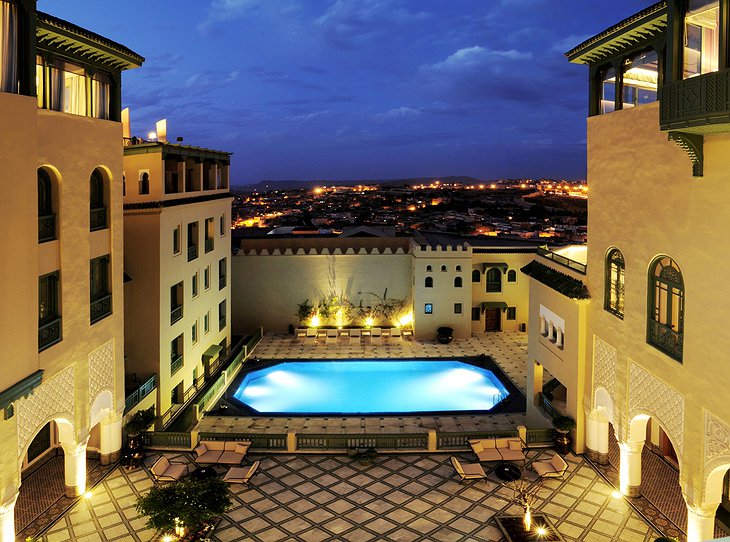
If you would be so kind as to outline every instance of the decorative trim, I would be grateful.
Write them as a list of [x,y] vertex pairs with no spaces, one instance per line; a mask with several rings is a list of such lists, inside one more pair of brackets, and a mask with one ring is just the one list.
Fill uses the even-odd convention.
[[616,349],[594,334],[593,361],[593,384],[592,403],[591,407],[594,409],[596,404],[595,400],[596,392],[599,387],[604,388],[613,400],[615,396],[616,369],[617,357],[617,353]]
[[88,357],[89,369],[89,393],[90,405],[94,400],[101,391],[114,389],[114,373],[115,367],[114,344],[114,340],[112,339],[99,348],[90,353]]
[[713,458],[720,456],[730,456],[730,427],[721,419],[705,409],[704,423],[705,427],[704,435],[705,435],[704,455],[706,464],[710,462]]
[[662,424],[663,428],[671,440],[677,454],[683,456],[683,445],[684,417],[685,403],[684,398],[678,391],[671,387],[637,364],[630,361],[629,390],[629,413],[628,418],[629,422],[639,414],[648,414],[657,419]]
[[221,193],[173,199],[133,203],[127,203],[123,205],[123,211],[134,210],[157,209],[207,201],[211,201],[221,199],[233,199],[233,195],[229,192]]
[[40,385],[42,380],[43,371],[42,369],[35,372],[0,392],[0,409],[4,409],[16,400],[27,396],[32,393],[34,389]]
[[693,177],[703,177],[703,135],[699,134],[695,134],[677,131],[673,131],[668,133],[668,140],[674,142],[687,153],[692,162]]

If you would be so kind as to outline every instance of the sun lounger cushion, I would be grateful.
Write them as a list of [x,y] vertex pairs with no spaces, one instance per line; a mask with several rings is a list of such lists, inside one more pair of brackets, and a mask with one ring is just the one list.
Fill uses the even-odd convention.
[[513,439],[508,442],[508,449],[512,451],[520,451],[522,450],[522,446],[520,441],[516,439]]

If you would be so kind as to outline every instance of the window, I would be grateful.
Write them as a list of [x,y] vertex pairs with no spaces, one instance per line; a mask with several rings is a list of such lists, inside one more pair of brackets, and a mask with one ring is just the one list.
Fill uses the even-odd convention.
[[424,313],[427,314],[433,314],[433,304],[431,303],[425,303],[424,308]]
[[478,307],[472,307],[471,312],[471,320],[474,321],[480,321],[481,311],[480,307],[476,306]]
[[205,221],[205,253],[211,252],[214,248],[214,218],[207,218]]
[[227,281],[227,258],[222,258],[219,262],[219,291],[226,287]]
[[198,222],[188,223],[187,231],[188,251],[188,261],[192,261],[198,257]]
[[457,272],[461,272],[461,270],[462,270],[460,265],[456,265],[455,267],[455,271]]
[[149,172],[145,170],[140,172],[139,177],[139,195],[144,195],[149,194]]
[[476,269],[472,271],[472,282],[475,283],[479,283],[481,280],[481,274],[479,270]]
[[221,237],[225,236],[226,234],[226,217],[225,213],[220,216],[219,221],[219,233]]
[[507,274],[507,282],[516,282],[516,271],[514,270],[509,270]]
[[442,265],[441,268],[441,272],[446,272],[447,270],[447,269],[446,265]]
[[667,256],[661,256],[653,261],[649,271],[649,308],[647,332],[647,342],[678,361],[682,362],[683,346],[683,322],[684,300],[684,287],[682,274],[677,264]]
[[224,300],[219,303],[219,331],[221,331],[225,328],[226,324],[226,300]]
[[698,75],[717,71],[719,62],[719,33],[720,26],[719,22],[720,12],[718,0],[688,0],[684,21],[683,78],[687,79]]
[[197,272],[192,276],[191,280],[192,290],[192,296],[193,298],[197,297],[198,293],[198,274]]
[[433,286],[433,278],[431,277],[426,277],[425,280],[425,287],[428,288],[432,288]]
[[622,108],[629,108],[634,106],[653,102],[657,100],[658,72],[658,60],[657,53],[653,50],[647,50],[624,60],[622,82],[623,86],[622,93]]
[[203,323],[204,333],[207,334],[210,330],[210,312],[206,312],[204,315]]
[[123,184],[122,183],[123,192],[122,196],[126,196],[126,176],[123,172],[122,178]]
[[173,254],[179,254],[181,251],[180,235],[181,231],[179,224],[173,231]]
[[432,272],[432,267],[431,265],[427,265],[426,268],[426,272]]
[[197,321],[193,323],[191,330],[191,336],[192,344],[196,344],[198,341],[198,328]]
[[105,192],[105,183],[103,175],[99,169],[95,169],[90,178],[90,230],[93,231],[107,228],[107,214]]
[[601,114],[612,112],[615,110],[616,74],[616,70],[612,67],[609,67],[600,72],[600,106],[599,110]]
[[204,290],[208,290],[210,287],[210,266],[207,266],[204,270]]
[[508,307],[507,310],[506,315],[506,319],[509,320],[516,320],[516,307]]
[[179,282],[170,288],[171,312],[170,323],[171,325],[182,319],[183,315],[183,282]]
[[454,314],[462,314],[462,303],[454,303]]
[[104,318],[112,313],[112,298],[110,290],[109,266],[110,258],[108,255],[90,260],[90,321],[92,324]]
[[171,341],[171,355],[170,376],[174,375],[179,369],[183,367],[183,335],[181,334]]
[[462,286],[462,277],[455,277],[454,282],[454,287],[461,288]]
[[41,351],[62,340],[59,295],[59,271],[55,272],[39,277],[39,298],[38,313],[39,319],[38,342],[38,350]]
[[56,239],[56,226],[55,228],[56,218],[54,212],[53,184],[49,173],[43,169],[38,169],[37,175],[38,179],[38,240],[40,243]]
[[501,281],[502,273],[500,269],[495,267],[493,267],[487,270],[486,277],[486,292],[501,292]]
[[604,279],[605,283],[604,300],[604,309],[622,319],[624,316],[624,289],[625,267],[624,259],[622,253],[617,249],[612,249],[607,253],[605,264],[605,275]]
[[96,72],[91,78],[91,83],[90,87],[91,93],[91,115],[96,118],[105,119],[110,119],[110,113],[111,79],[109,75],[101,72]]
[[58,59],[50,66],[48,91],[49,89],[48,104],[50,109],[66,113],[85,116],[87,112],[86,77],[84,66]]
[[19,42],[17,6],[13,2],[0,1],[0,40],[0,91],[18,93],[18,56]]

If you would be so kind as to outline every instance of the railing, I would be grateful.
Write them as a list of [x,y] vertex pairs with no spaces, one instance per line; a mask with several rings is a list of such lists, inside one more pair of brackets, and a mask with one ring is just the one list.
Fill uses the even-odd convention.
[[62,337],[62,319],[58,317],[39,326],[38,335],[38,350],[41,351],[60,341]]
[[710,128],[714,125],[730,122],[730,70],[725,70],[703,74],[688,79],[665,83],[660,90],[660,126],[662,130],[674,130],[692,127],[701,127],[706,126]]
[[500,430],[502,431],[478,432],[437,432],[437,448],[441,450],[470,447],[468,441],[471,439],[517,437],[520,433],[516,430]]
[[171,376],[175,374],[183,365],[183,356],[181,355],[176,356],[178,357],[173,357],[171,360],[170,372]]
[[581,263],[556,253],[548,249],[547,246],[542,246],[537,248],[537,254],[576,271],[582,274],[586,274],[587,267],[586,264]]
[[90,230],[93,231],[103,229],[107,227],[107,211],[106,207],[101,207],[99,208],[95,208],[90,210]]
[[219,278],[219,290],[221,290],[226,287],[227,281],[227,276],[225,275],[221,275]]
[[199,441],[207,440],[220,441],[252,441],[252,449],[286,450],[287,434],[261,434],[239,433],[207,433],[201,432],[199,435]]
[[148,380],[141,385],[129,395],[125,399],[125,408],[124,412],[125,414],[138,404],[156,388],[156,375],[152,375]]
[[226,324],[226,317],[224,316],[220,318],[219,319],[219,331],[221,331],[225,328]]
[[652,345],[674,359],[681,362],[683,355],[683,333],[677,332],[671,327],[649,319],[648,326],[648,334],[647,341]]
[[42,243],[43,242],[54,240],[56,239],[56,217],[55,213],[50,215],[42,216],[38,216],[38,241]]
[[317,434],[297,434],[297,449],[306,450],[344,450],[354,448],[369,448],[394,450],[413,449],[428,449],[428,433],[420,434],[365,434],[359,435]]
[[549,399],[541,392],[537,395],[539,395],[539,406],[551,419],[555,419],[557,417],[561,415],[555,408],[551,403]]
[[212,238],[206,238],[205,241],[205,253],[207,253],[213,251],[214,247],[214,239]]
[[180,305],[173,308],[172,308],[171,312],[171,316],[170,321],[171,319],[171,325],[182,319],[183,315],[183,307],[184,306]]
[[554,430],[551,428],[541,428],[539,429],[527,429],[526,436],[526,444],[527,448],[534,447],[553,446],[553,438]]
[[142,444],[147,447],[160,446],[166,447],[183,448],[188,450],[192,449],[191,440],[191,434],[188,432],[143,432],[141,435]]
[[197,402],[200,413],[205,409],[220,390],[226,385],[227,379],[225,375],[221,374],[213,384],[204,394]]
[[112,313],[112,294],[106,294],[106,295],[95,300],[92,300],[90,304],[90,321],[92,324],[104,318]]
[[198,257],[198,246],[196,245],[192,245],[188,247],[188,261],[192,261]]

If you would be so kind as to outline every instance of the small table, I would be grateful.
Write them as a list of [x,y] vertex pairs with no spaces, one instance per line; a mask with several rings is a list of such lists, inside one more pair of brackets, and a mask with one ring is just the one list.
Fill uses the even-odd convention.
[[497,477],[504,482],[513,482],[518,480],[522,477],[522,473],[521,469],[517,466],[511,463],[501,462],[494,468],[494,472]]
[[193,470],[189,475],[192,479],[197,480],[203,480],[215,477],[218,475],[214,467],[210,466],[202,466]]

